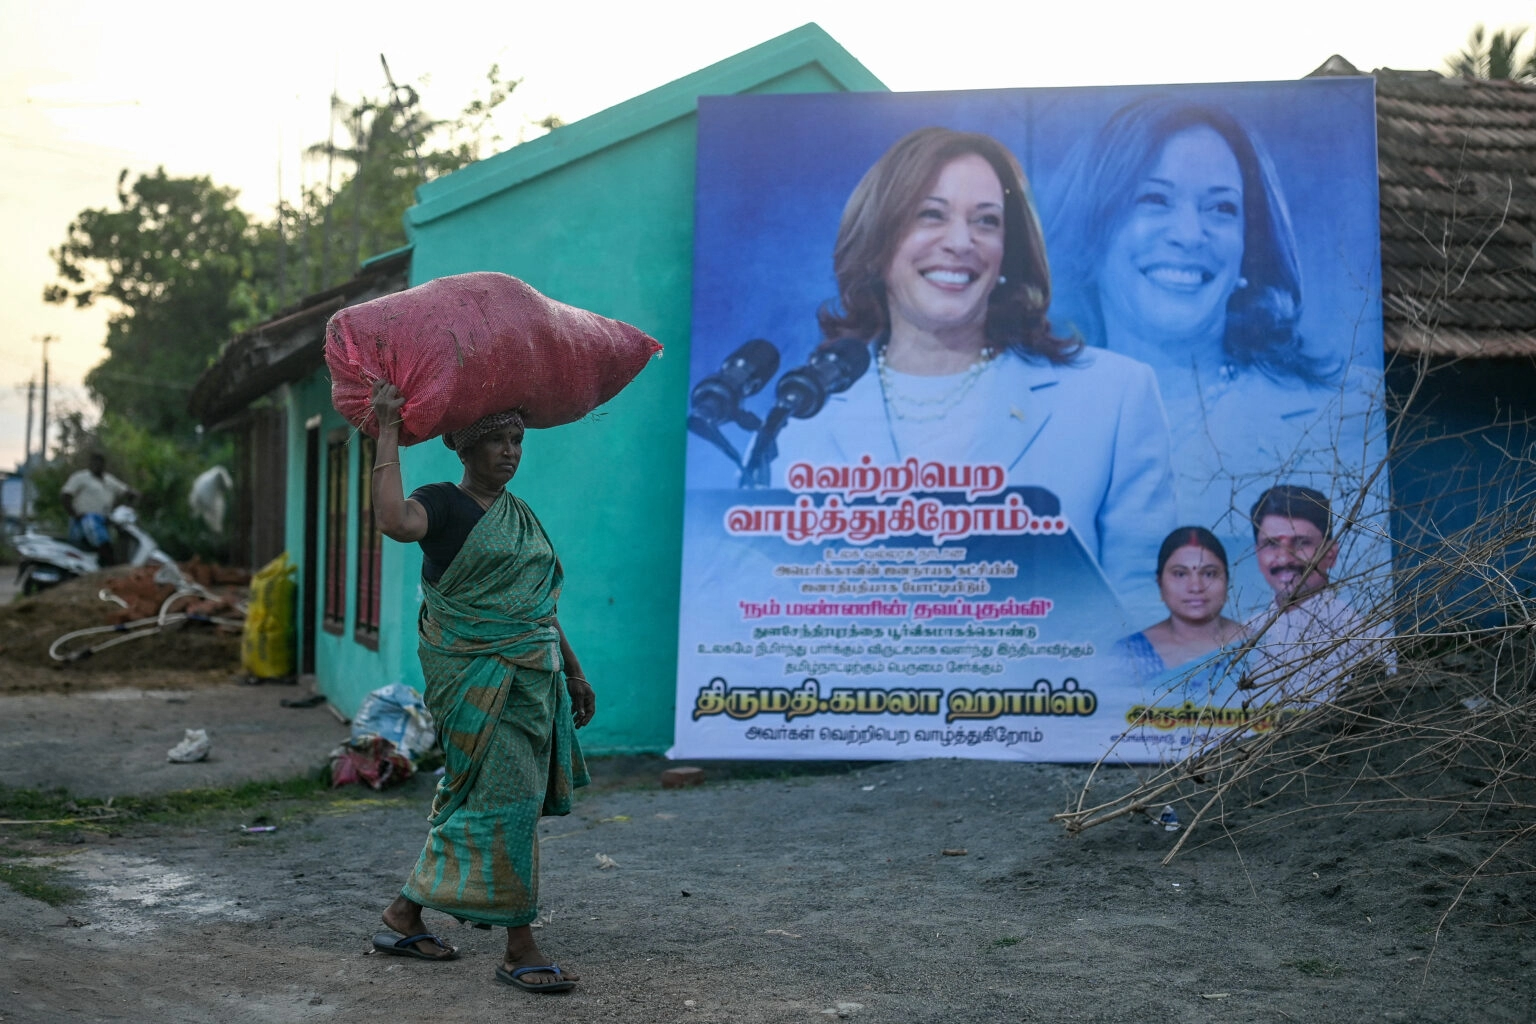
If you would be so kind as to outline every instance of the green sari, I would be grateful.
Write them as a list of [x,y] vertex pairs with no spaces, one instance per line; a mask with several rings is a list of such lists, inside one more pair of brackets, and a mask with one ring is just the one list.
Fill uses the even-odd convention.
[[429,817],[431,827],[426,844],[401,894],[417,903],[477,923],[515,928],[537,918],[538,848],[535,831],[540,815],[565,815],[571,810],[573,789],[590,781],[576,738],[554,617],[564,577],[549,539],[529,506],[505,491],[474,528],[438,583],[424,584],[425,606],[419,625],[419,654],[426,681],[425,701],[436,723],[446,760]]

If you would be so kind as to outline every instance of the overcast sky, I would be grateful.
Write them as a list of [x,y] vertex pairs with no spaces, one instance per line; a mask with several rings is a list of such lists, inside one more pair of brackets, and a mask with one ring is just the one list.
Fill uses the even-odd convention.
[[0,0],[0,221],[6,228],[0,251],[0,468],[22,458],[27,381],[41,378],[43,335],[59,339],[49,349],[54,398],[61,407],[85,407],[82,375],[104,357],[105,313],[46,306],[40,293],[55,277],[49,255],[78,211],[115,204],[116,174],[165,168],[175,176],[205,175],[240,190],[244,208],[266,218],[275,206],[279,175],[290,200],[306,172],[298,152],[326,135],[328,95],[378,94],[384,85],[378,54],[385,53],[397,81],[419,84],[427,111],[452,116],[475,94],[492,62],[523,80],[499,125],[510,141],[521,123],[551,112],[573,121],[814,20],[894,91],[1295,79],[1337,52],[1361,68],[1439,68],[1479,21],[1493,28],[1536,23],[1534,0],[1371,0],[1299,0],[1277,5],[1224,0],[1092,0],[955,6],[894,0],[783,0],[763,7],[671,0],[646,3],[486,3],[476,0],[440,5],[381,0],[359,5],[276,0],[237,5],[148,0],[132,3]]

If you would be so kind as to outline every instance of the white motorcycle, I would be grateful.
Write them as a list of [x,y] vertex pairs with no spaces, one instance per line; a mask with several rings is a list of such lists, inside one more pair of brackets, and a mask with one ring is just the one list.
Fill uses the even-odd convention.
[[[12,538],[12,543],[20,555],[17,580],[21,594],[31,595],[70,579],[98,571],[101,567],[96,553],[83,551],[66,541],[37,532],[29,525],[28,529]],[[130,548],[125,564],[134,567],[155,563],[174,566],[172,557],[160,549],[157,542],[138,525],[135,510],[128,505],[119,505],[110,513],[109,520],[128,540]]]

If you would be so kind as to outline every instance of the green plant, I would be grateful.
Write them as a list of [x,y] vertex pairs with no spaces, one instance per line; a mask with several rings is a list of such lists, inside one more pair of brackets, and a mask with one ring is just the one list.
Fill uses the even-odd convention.
[[130,821],[160,822],[171,821],[234,810],[258,810],[275,817],[273,805],[319,801],[332,795],[327,779],[308,774],[292,779],[252,782],[229,788],[190,790],[140,797],[87,798],[74,796],[62,788],[45,791],[0,787],[0,818],[14,823],[11,827],[30,828],[43,832],[76,831],[111,823],[114,827]]
[[55,907],[77,901],[82,895],[80,890],[62,881],[63,872],[50,866],[0,861],[0,880],[20,895],[43,902]]

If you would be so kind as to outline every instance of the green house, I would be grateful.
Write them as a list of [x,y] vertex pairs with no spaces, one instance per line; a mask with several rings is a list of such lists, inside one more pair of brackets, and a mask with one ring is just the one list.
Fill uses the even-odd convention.
[[[236,540],[253,565],[286,550],[300,569],[299,666],[334,705],[350,715],[371,690],[396,680],[421,687],[415,624],[421,600],[419,548],[382,540],[373,529],[368,503],[372,445],[333,410],[321,349],[326,319],[341,307],[446,275],[486,269],[515,275],[555,299],[635,324],[666,346],[626,391],[583,422],[531,434],[513,489],[536,509],[559,551],[568,576],[559,617],[598,693],[600,713],[582,739],[594,752],[657,752],[671,744],[676,661],[692,266],[697,99],[706,95],[883,90],[882,84],[816,25],[807,25],[678,80],[423,186],[405,219],[410,246],[370,261],[352,282],[316,296],[232,341],[192,395],[192,410],[204,423],[232,429],[238,437],[241,521]],[[407,491],[426,482],[458,479],[462,468],[451,451],[431,441],[403,451],[402,468]]]
[[[536,508],[562,554],[568,577],[560,617],[598,690],[601,712],[583,741],[598,752],[662,751],[672,744],[690,328],[697,100],[704,95],[882,90],[883,85],[815,25],[809,25],[423,187],[406,219],[411,245],[371,260],[353,279],[232,340],[191,396],[192,412],[206,425],[231,430],[237,440],[236,550],[253,566],[286,550],[300,567],[299,665],[336,706],[350,714],[370,690],[393,681],[422,683],[415,654],[420,560],[416,547],[379,542],[367,506],[370,446],[333,411],[322,356],[324,323],[339,308],[445,275],[475,270],[510,272],[559,300],[634,323],[667,346],[626,391],[586,421],[532,435],[514,488]],[[1536,392],[1536,279],[1529,273],[1536,192],[1507,173],[1509,151],[1530,152],[1536,133],[1536,86],[1383,70],[1376,73],[1385,342],[1392,427],[1399,444],[1390,464],[1399,595],[1427,621],[1502,618],[1511,606],[1527,607],[1536,567],[1529,531],[1507,526],[1529,521],[1533,498],[1532,397]],[[402,462],[407,487],[460,476],[456,457],[438,443],[407,449]],[[1483,573],[1464,573],[1448,588],[1441,568],[1504,529]],[[1426,224],[1447,232],[1446,209],[1483,228],[1446,235],[1446,248],[1422,245]],[[1313,74],[1359,74],[1335,56]]]

